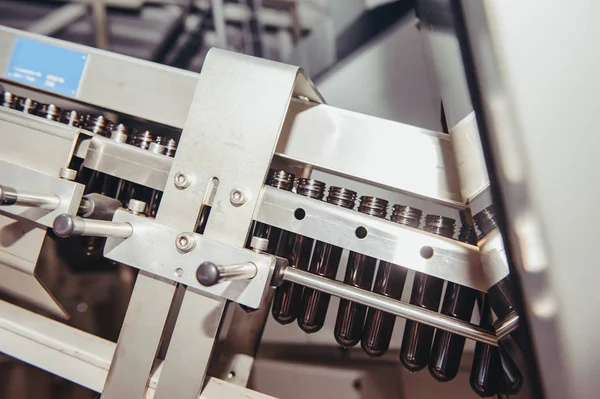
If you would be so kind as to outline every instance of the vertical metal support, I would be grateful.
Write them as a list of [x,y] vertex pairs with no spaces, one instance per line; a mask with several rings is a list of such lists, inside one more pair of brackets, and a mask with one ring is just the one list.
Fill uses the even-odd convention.
[[140,398],[145,397],[150,374],[161,339],[163,330],[175,291],[175,284],[147,274],[141,270],[138,275],[123,325],[115,351],[102,396],[103,399]]
[[212,6],[212,11],[213,21],[218,40],[218,46],[223,49],[227,49],[228,44],[227,39],[226,24],[224,12],[223,0],[211,0]]
[[202,389],[206,372],[213,350],[214,345],[220,326],[226,303],[223,299],[211,298],[187,289],[178,316],[160,378],[154,395],[155,399],[182,398],[196,398]]
[[42,18],[29,25],[26,29],[30,32],[42,35],[50,36],[55,34],[69,25],[75,22],[86,15],[88,7],[84,4],[74,4],[67,4],[46,15]]
[[270,307],[273,297],[274,292],[271,288],[268,293],[264,296],[259,309],[253,312],[247,312],[239,306],[235,306],[232,310],[233,314],[232,322],[227,333],[226,339],[223,345],[223,352],[219,361],[216,373],[217,377],[223,379],[240,386],[246,386],[249,380],[254,360],[270,311]]
[[[169,178],[157,217],[159,221],[163,215],[169,215],[169,225],[181,227],[197,219],[203,204],[209,201],[207,191],[218,178],[218,187],[213,199],[211,212],[204,235],[223,243],[243,247],[262,186],[268,170],[292,94],[305,96],[315,103],[323,101],[312,85],[299,71],[296,67],[212,48],[207,55]],[[186,189],[176,189],[173,184],[175,177],[181,174],[188,177],[191,183]],[[242,191],[247,200],[239,205],[232,204],[230,195],[233,189]]]
[[[203,205],[210,204],[212,209],[203,235],[239,248],[244,246],[262,185],[269,167],[293,90],[319,103],[321,99],[310,83],[299,75],[298,68],[215,49],[211,49],[206,58],[195,95],[157,216],[157,220],[185,231],[193,231]],[[205,297],[187,289],[155,394],[155,399],[180,398],[195,398],[200,392],[225,304],[223,300]],[[249,374],[260,333],[249,340],[249,349],[240,347],[239,352],[245,354],[244,373]],[[177,177],[183,176],[187,185],[176,187]],[[243,317],[233,322],[246,325]],[[262,327],[254,329],[262,332]]]
[[95,43],[96,47],[105,50],[109,48],[108,29],[108,25],[106,3],[102,0],[91,1],[91,7],[93,24],[95,33]]

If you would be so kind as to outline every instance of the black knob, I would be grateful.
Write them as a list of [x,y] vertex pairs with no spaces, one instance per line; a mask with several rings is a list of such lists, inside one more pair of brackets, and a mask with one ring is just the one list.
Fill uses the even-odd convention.
[[0,185],[0,205],[14,205],[17,201],[17,193],[15,189],[11,187],[7,186]]
[[67,214],[61,214],[54,219],[53,226],[53,230],[56,236],[64,238],[74,235],[75,229],[75,224],[72,216]]
[[218,283],[220,279],[220,272],[218,268],[214,263],[210,262],[204,262],[197,268],[196,275],[197,279],[202,285],[207,287],[212,286]]

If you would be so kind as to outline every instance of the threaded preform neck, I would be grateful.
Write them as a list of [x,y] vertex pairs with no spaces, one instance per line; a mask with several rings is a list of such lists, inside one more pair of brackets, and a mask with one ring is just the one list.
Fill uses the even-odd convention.
[[356,192],[342,187],[334,186],[330,186],[328,195],[326,201],[329,203],[336,205],[341,206],[348,209],[353,209],[355,205],[355,202],[357,194]]
[[270,169],[267,177],[266,184],[273,187],[287,191],[292,191],[295,177],[294,175],[283,170]]
[[486,208],[478,213],[473,217],[475,224],[480,233],[479,235],[480,239],[488,234],[497,227],[496,214],[494,205],[491,205]]
[[475,245],[477,244],[477,238],[474,227],[471,225],[464,223],[463,223],[460,229],[458,239],[460,241],[468,244]]
[[315,199],[322,200],[323,198],[326,186],[325,183],[314,179],[300,178],[297,181],[297,193],[304,196]]
[[148,149],[151,142],[153,142],[154,138],[150,131],[146,130],[146,131],[136,133],[133,137],[132,142],[133,145],[143,149]]
[[425,225],[424,230],[431,233],[449,238],[451,238],[454,234],[455,224],[455,220],[451,218],[446,217],[437,215],[427,215],[425,218]]
[[396,223],[415,228],[418,228],[422,217],[422,210],[409,206],[397,204],[393,206],[393,211],[391,216],[391,220]]
[[2,96],[2,106],[10,108],[14,108],[16,104],[18,101],[18,96],[15,95],[10,92],[6,91],[5,91]]
[[18,102],[18,104],[17,109],[23,112],[30,114],[37,114],[39,107],[39,103],[36,101],[29,98],[20,98]]
[[360,196],[360,203],[358,209],[359,212],[373,216],[381,218],[385,218],[387,214],[387,207],[389,202],[387,200],[375,197],[369,196]]
[[169,156],[170,157],[174,157],[177,147],[177,141],[173,139],[165,137],[159,137],[161,136],[157,137],[155,141],[159,144],[165,147],[165,155]]
[[61,122],[70,126],[79,127],[80,125],[80,116],[78,112],[74,110],[64,110],[61,114],[60,120]]
[[57,121],[61,116],[62,110],[53,104],[44,104],[41,108],[40,112],[40,116],[44,117],[45,119]]

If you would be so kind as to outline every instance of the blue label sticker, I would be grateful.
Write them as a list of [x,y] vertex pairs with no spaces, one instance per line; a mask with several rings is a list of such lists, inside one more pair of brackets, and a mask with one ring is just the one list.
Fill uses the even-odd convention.
[[89,54],[22,37],[16,37],[14,46],[5,76],[9,80],[55,93],[72,97],[76,97]]

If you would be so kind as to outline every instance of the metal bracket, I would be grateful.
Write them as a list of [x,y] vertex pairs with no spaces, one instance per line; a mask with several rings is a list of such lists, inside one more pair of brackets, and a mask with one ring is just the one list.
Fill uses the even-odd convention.
[[158,190],[163,191],[166,185],[168,176],[174,159],[164,155],[154,153],[129,145],[99,136],[95,136],[90,140],[84,162],[85,167],[95,170]]
[[[265,186],[261,195],[261,204],[255,215],[255,220],[295,233],[357,252],[420,272],[485,292],[490,287],[509,273],[505,264],[495,262],[482,264],[482,254],[477,247],[384,220],[285,191]],[[356,230],[361,227],[367,230],[367,236],[363,238],[357,237]],[[299,221],[295,216],[296,209],[304,209],[305,217]]]
[[[248,250],[235,248],[210,239],[198,234],[191,233],[197,244],[191,251],[184,253],[177,249],[176,242],[180,232],[173,228],[160,224],[152,219],[134,215],[122,209],[114,213],[113,222],[129,223],[133,228],[133,234],[128,239],[108,238],[105,247],[104,256],[110,259],[186,285],[204,293],[228,299],[253,308],[257,308],[270,283],[275,262],[275,258]],[[210,287],[203,286],[196,280],[196,271],[199,265],[206,261],[224,265],[251,262],[257,266],[257,275],[252,279],[223,282]]]

